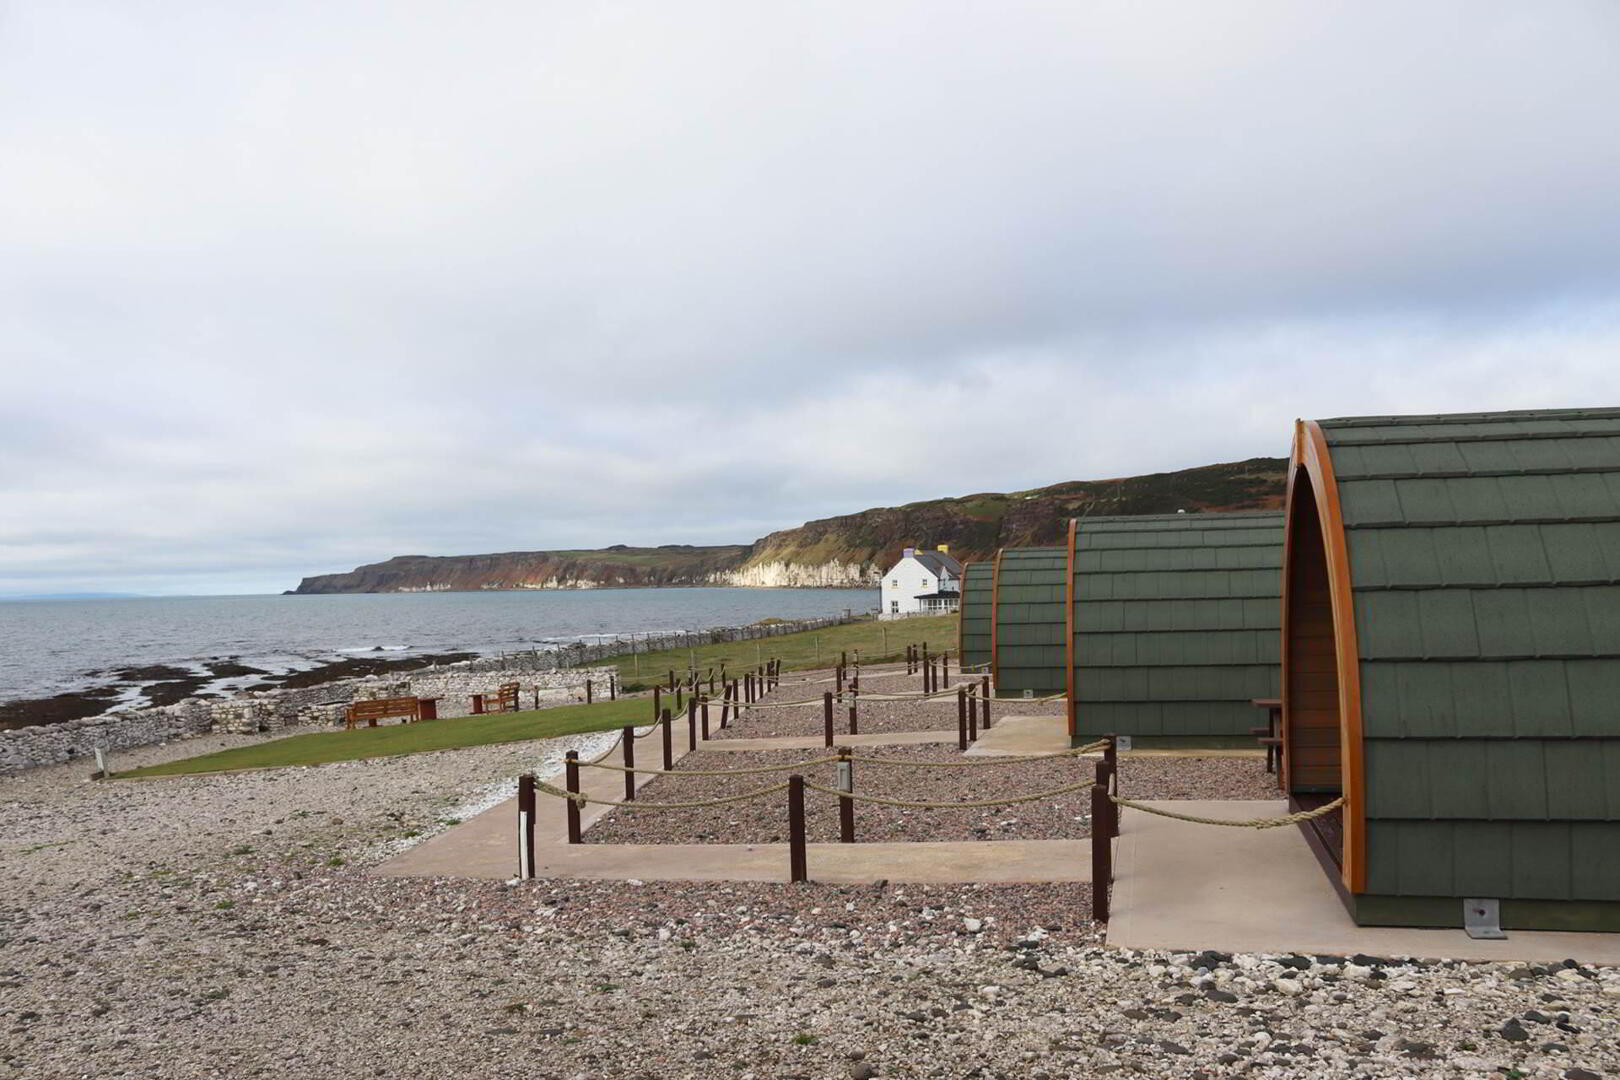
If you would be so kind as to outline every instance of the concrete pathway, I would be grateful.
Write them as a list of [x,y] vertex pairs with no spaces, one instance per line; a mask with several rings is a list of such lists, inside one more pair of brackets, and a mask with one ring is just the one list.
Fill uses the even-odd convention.
[[[1502,941],[1475,941],[1459,930],[1359,927],[1350,918],[1321,867],[1295,826],[1261,830],[1200,825],[1171,820],[1126,808],[1122,817],[1107,943],[1130,948],[1377,955],[1470,960],[1555,961],[1570,958],[1593,963],[1620,963],[1620,934],[1513,931]],[[1288,813],[1282,801],[1180,801],[1152,803],[1184,813],[1236,819],[1277,816]]]
[[989,730],[980,730],[978,739],[966,753],[971,756],[1003,756],[1054,753],[1070,748],[1066,717],[1062,716],[1009,715],[996,719],[993,715],[993,723]]

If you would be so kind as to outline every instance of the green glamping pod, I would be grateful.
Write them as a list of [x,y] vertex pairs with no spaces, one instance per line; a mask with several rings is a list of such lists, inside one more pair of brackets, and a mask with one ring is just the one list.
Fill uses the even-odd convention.
[[1293,805],[1313,808],[1343,796],[1343,807],[1303,828],[1358,923],[1449,927],[1498,920],[1503,928],[1620,931],[1620,409],[1321,420],[1298,424],[1290,468],[1283,619],[1283,776]]
[[1064,686],[1067,552],[1063,547],[1013,548],[1000,550],[993,565],[992,632],[992,677],[995,696],[1038,698],[1062,694]]
[[1281,567],[1283,555],[1283,514],[1279,511],[1240,511],[1075,519],[1070,530],[1072,601],[1067,662],[1069,735],[1078,744],[1108,733],[1131,737],[1136,746],[1255,747],[1252,729],[1267,720],[1253,702],[1277,697],[1279,684]]
[[991,658],[991,606],[993,594],[994,563],[989,561],[965,563],[962,579],[957,651],[962,672],[968,675],[988,674]]

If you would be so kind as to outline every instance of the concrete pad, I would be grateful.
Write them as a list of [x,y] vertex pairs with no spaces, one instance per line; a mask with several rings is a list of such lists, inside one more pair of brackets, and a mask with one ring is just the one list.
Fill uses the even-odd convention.
[[[1428,958],[1538,962],[1573,958],[1586,963],[1620,963],[1620,934],[1513,931],[1502,941],[1473,940],[1461,930],[1360,927],[1352,921],[1303,837],[1293,826],[1262,830],[1211,826],[1180,822],[1125,808],[1122,815],[1107,943],[1128,948],[1377,955]],[[1182,813],[1237,819],[1282,816],[1288,812],[1283,801],[1171,801],[1149,803]]]
[[1059,752],[1070,748],[1066,716],[1009,715],[995,720],[989,730],[980,730],[978,739],[966,753],[970,755],[994,756],[1029,755]]
[[[917,745],[943,743],[955,744],[958,740],[958,731],[952,730],[900,732],[848,735],[834,734],[835,746],[852,746]],[[795,736],[715,739],[702,744],[701,749],[719,751],[761,751],[803,749],[825,749],[823,735],[799,737]]]

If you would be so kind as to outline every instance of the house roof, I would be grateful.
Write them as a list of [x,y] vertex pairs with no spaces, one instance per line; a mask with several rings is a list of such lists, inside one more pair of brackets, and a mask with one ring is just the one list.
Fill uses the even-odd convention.
[[917,550],[911,557],[921,563],[931,572],[937,575],[944,573],[959,577],[962,572],[962,566],[959,561],[947,553],[935,551],[925,551]]

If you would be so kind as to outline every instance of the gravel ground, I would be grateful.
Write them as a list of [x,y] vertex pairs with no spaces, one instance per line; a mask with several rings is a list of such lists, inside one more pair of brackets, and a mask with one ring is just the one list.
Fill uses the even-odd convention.
[[[586,740],[574,738],[321,767],[136,782],[86,783],[82,761],[0,782],[0,1077],[189,1080],[217,1077],[640,1080],[914,1077],[1010,1080],[1097,1077],[1620,1077],[1620,971],[1501,964],[1416,966],[1361,958],[1174,956],[1099,948],[1081,889],[1070,886],[861,887],[545,881],[520,883],[367,878],[362,871],[385,852],[508,789],[511,776]],[[202,740],[119,755],[121,764],[142,764],[197,752]]]
[[[864,842],[1081,838],[1089,835],[1089,788],[1033,803],[974,809],[913,809],[858,802],[855,815],[857,839]],[[1050,789],[1088,780],[1093,771],[1091,761],[1055,759],[989,768],[910,768],[855,764],[856,790],[889,798],[942,802],[968,801]],[[753,800],[703,809],[644,813],[628,809],[613,809],[586,832],[587,843],[772,843],[786,840],[786,794],[776,793]],[[637,795],[647,802],[699,800],[730,796],[783,783],[789,772],[758,775],[654,777]],[[818,758],[821,752],[789,751],[748,752],[700,750],[677,762],[675,772],[768,767]],[[817,792],[806,793],[806,832],[811,841],[837,841],[839,834],[837,800]],[[969,762],[953,746],[863,747],[857,756],[920,762]],[[798,771],[810,781],[830,788],[836,785],[836,765],[823,764]]]
[[[1084,838],[1089,835],[1089,789],[1033,803],[974,809],[912,809],[868,803],[856,805],[857,840],[865,842]],[[857,791],[909,801],[958,802],[1051,789],[1092,777],[1095,759],[1050,759],[1019,764],[938,769],[909,769],[856,764]],[[586,843],[772,843],[785,841],[786,820],[785,793],[775,793],[752,800],[709,808],[641,813],[627,809],[611,810],[586,831]],[[1258,758],[1122,757],[1121,792],[1134,799],[1275,799],[1275,784]],[[693,801],[725,797],[778,785],[790,772],[725,776],[659,776],[650,781],[637,796],[646,802]],[[820,751],[699,751],[677,762],[675,772],[778,766],[827,756]],[[838,840],[838,808],[832,797],[811,791],[806,798],[806,832],[812,843]],[[981,762],[947,746],[862,747],[857,756],[924,762]],[[816,784],[836,786],[836,765],[824,764],[796,770]]]

